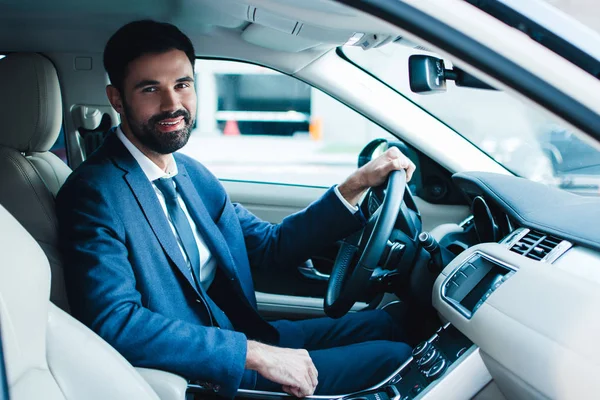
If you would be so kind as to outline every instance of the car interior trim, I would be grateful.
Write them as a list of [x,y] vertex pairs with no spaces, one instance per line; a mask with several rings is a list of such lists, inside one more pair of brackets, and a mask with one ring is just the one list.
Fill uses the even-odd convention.
[[[453,179],[462,190],[470,196],[482,195],[500,205],[504,211],[520,225],[549,234],[555,235],[559,238],[600,250],[600,231],[595,224],[590,224],[589,221],[600,221],[600,198],[584,197],[539,183],[520,178],[482,172],[465,172],[453,174]],[[536,207],[531,208],[531,199],[539,200]],[[557,213],[556,204],[561,204],[561,211]]]
[[600,141],[600,118],[595,112],[529,71],[459,31],[428,15],[409,4],[393,0],[339,0],[344,3],[373,15],[377,16],[395,25],[413,33],[425,40],[445,50],[488,75],[514,89]]

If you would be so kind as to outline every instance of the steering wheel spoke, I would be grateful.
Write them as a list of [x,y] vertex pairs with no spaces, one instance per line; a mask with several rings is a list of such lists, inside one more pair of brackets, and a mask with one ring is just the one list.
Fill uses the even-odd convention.
[[366,293],[373,271],[377,268],[389,238],[396,224],[399,214],[404,215],[401,211],[406,185],[406,176],[405,171],[393,171],[389,176],[386,189],[381,204],[373,193],[368,193],[360,207],[363,212],[368,211],[369,220],[362,230],[352,235],[342,244],[334,265],[330,279],[324,306],[327,315],[334,318],[339,318],[347,313],[362,294]]

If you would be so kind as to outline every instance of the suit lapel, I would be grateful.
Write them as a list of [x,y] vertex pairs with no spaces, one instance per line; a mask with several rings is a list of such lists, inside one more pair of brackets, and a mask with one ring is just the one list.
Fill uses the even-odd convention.
[[152,185],[137,162],[114,133],[106,138],[107,144],[112,150],[113,156],[113,160],[121,169],[125,171],[124,177],[154,233],[161,245],[164,251],[196,292],[200,295],[194,283],[184,258],[161,205],[158,199],[155,191]]
[[195,222],[204,240],[212,254],[216,258],[218,263],[223,269],[228,278],[237,277],[237,274],[234,261],[228,246],[224,237],[210,216],[209,213],[187,173],[185,167],[180,163],[178,163],[178,173],[174,179],[191,215]]

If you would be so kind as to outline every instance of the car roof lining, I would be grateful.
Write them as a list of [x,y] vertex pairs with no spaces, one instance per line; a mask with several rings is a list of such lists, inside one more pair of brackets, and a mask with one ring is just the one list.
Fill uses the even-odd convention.
[[[306,48],[318,48],[326,50],[342,44],[356,32],[387,34],[377,30],[388,29],[378,19],[342,5],[323,0],[307,0],[300,2],[288,0],[175,0],[156,0],[141,2],[123,2],[119,0],[109,0],[86,2],[71,0],[56,0],[50,3],[44,0],[0,0],[0,51],[74,52],[85,52],[100,53],[111,34],[127,22],[146,18],[175,24],[193,40],[199,56],[205,56],[204,46],[212,48],[212,41],[220,42],[220,34],[226,31],[244,38],[244,30],[254,24],[250,42],[258,46],[254,51],[273,49],[286,52],[300,52]],[[272,40],[270,33],[280,33],[276,42]],[[226,38],[225,43],[218,43],[219,46],[227,45],[231,38]],[[287,25],[295,28],[285,31]]]

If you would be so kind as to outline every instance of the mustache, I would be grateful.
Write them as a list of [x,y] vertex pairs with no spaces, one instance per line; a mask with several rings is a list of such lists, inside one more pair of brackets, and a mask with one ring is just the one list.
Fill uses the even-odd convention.
[[174,112],[166,112],[154,115],[149,120],[149,124],[154,124],[158,123],[163,120],[168,119],[183,117],[186,125],[189,125],[191,119],[190,114],[187,110],[181,109]]

